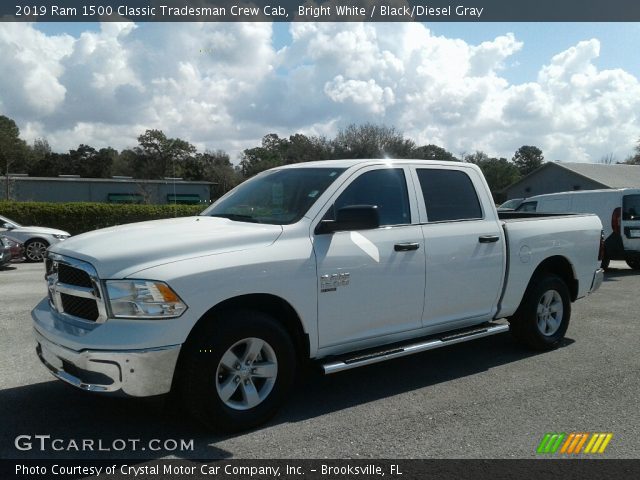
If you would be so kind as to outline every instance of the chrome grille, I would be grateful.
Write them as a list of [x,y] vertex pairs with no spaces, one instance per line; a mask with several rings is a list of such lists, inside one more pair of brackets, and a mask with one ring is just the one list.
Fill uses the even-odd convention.
[[52,309],[64,316],[91,322],[104,322],[107,318],[105,305],[102,298],[100,282],[96,271],[92,265],[86,262],[52,253],[49,253],[46,262],[46,277],[49,295],[49,302]]
[[58,281],[69,285],[85,287],[86,288],[92,288],[92,285],[90,276],[87,272],[63,263],[58,263]]
[[97,320],[99,315],[97,307],[97,303],[95,300],[86,298],[78,297],[63,293],[61,293],[61,302],[65,313],[81,318],[93,321]]

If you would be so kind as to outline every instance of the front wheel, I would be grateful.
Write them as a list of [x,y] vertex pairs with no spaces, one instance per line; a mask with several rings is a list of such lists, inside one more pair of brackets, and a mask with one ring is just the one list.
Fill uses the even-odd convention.
[[518,340],[530,347],[537,350],[547,350],[557,347],[567,331],[571,313],[571,306],[568,288],[563,279],[553,274],[538,274],[531,281],[526,291],[522,302],[515,314],[510,320],[511,331]]
[[634,258],[632,259],[627,259],[626,262],[629,267],[634,270],[640,270],[640,258]]
[[186,347],[185,374],[183,394],[187,405],[194,416],[213,429],[227,431],[236,431],[249,429],[265,422],[274,415],[289,393],[294,378],[295,356],[293,345],[287,332],[275,319],[261,312],[247,311],[234,311],[223,314],[215,321],[209,322],[199,329]]
[[40,262],[44,260],[46,250],[49,245],[45,240],[37,239],[33,239],[35,240],[30,240],[25,243],[25,256],[27,262]]

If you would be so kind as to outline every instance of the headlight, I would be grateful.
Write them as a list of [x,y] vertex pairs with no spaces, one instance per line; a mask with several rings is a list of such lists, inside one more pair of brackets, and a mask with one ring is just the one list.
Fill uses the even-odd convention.
[[57,239],[62,240],[69,238],[70,235],[60,234],[53,234],[53,237]]
[[187,308],[178,295],[164,282],[141,280],[107,280],[106,284],[111,315],[116,318],[174,318],[180,316]]

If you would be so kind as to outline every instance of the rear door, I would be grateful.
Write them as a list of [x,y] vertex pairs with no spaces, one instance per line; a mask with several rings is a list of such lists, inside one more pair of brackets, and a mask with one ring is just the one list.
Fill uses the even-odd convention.
[[627,194],[623,196],[622,205],[622,209],[621,230],[623,241],[625,251],[631,251],[640,252],[640,192],[632,194]]
[[491,317],[495,312],[503,281],[505,246],[505,239],[501,225],[498,221],[495,209],[485,209],[482,205],[492,205],[485,182],[474,169],[462,167],[417,167],[414,171],[419,193],[419,204],[423,234],[425,239],[426,269],[425,307],[423,317],[423,326],[432,326],[455,320]]

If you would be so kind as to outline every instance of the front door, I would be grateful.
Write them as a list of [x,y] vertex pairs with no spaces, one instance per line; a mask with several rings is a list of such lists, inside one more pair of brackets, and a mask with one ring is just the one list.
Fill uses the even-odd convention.
[[319,347],[328,347],[420,328],[423,306],[425,278],[425,254],[421,227],[411,222],[411,204],[415,205],[415,199],[410,202],[407,186],[407,176],[403,168],[381,168],[366,169],[341,192],[323,218],[332,218],[336,209],[351,205],[378,205],[380,228],[367,230],[337,232],[330,234],[315,235],[313,240],[317,264],[318,284],[318,313]]

